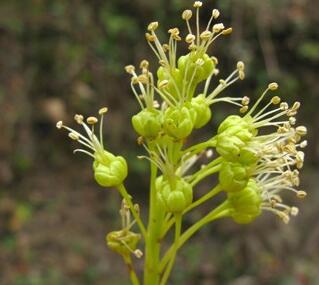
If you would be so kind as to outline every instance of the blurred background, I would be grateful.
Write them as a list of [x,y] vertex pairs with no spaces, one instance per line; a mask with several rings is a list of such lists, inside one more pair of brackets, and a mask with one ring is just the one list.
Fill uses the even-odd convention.
[[[130,126],[130,117],[139,110],[129,87],[129,78],[122,68],[128,64],[138,64],[141,59],[148,58],[155,64],[154,58],[144,39],[145,26],[153,20],[160,20],[163,34],[168,28],[183,24],[180,17],[182,10],[191,6],[192,1],[177,0],[1,0],[0,5],[0,194],[0,285],[62,285],[101,284],[128,285],[126,270],[120,258],[106,248],[104,238],[106,233],[119,227],[118,209],[120,201],[116,191],[100,189],[92,180],[91,159],[80,155],[72,156],[72,146],[65,133],[56,131],[55,122],[61,119],[73,126],[73,113],[94,114],[104,104],[110,109],[105,122],[105,135],[108,148],[128,158],[130,170],[128,182],[131,192],[141,204],[142,212],[146,213],[148,164],[135,158],[144,151],[135,144],[136,137]],[[289,102],[302,101],[302,108],[297,119],[309,129],[309,146],[306,151],[306,163],[302,176],[302,186],[310,195],[300,206],[301,214],[288,225],[284,225],[268,212],[251,225],[240,226],[226,220],[215,223],[200,231],[182,251],[178,258],[171,284],[234,285],[317,285],[319,278],[319,193],[318,189],[319,173],[319,75],[319,1],[303,0],[219,0],[206,2],[202,11],[202,22],[205,26],[213,8],[219,8],[222,13],[221,20],[228,26],[234,27],[232,36],[218,40],[211,51],[218,58],[222,78],[230,73],[239,59],[246,63],[247,79],[228,89],[225,94],[230,96],[238,94],[256,98],[269,82],[278,81],[281,87],[279,93]],[[214,120],[198,136],[207,137],[227,113],[238,111],[220,104],[214,110]],[[197,219],[209,209],[208,205],[187,218],[186,225]],[[288,195],[287,199],[295,202],[296,198]]]

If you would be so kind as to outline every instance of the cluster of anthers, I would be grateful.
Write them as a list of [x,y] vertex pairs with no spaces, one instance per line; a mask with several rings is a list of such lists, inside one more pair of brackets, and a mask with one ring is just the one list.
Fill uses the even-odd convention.
[[[277,131],[273,133],[257,136],[250,142],[247,148],[257,154],[260,159],[255,172],[257,182],[260,186],[262,190],[262,209],[268,210],[273,212],[281,218],[285,223],[289,223],[289,215],[296,216],[299,211],[297,207],[284,204],[280,195],[284,189],[295,193],[298,198],[303,198],[307,195],[305,191],[296,189],[300,186],[299,171],[303,166],[304,160],[304,152],[301,150],[307,146],[307,141],[301,139],[307,134],[307,130],[305,126],[296,126],[296,116],[300,106],[300,102],[295,102],[291,107],[285,102],[281,102],[281,98],[277,96],[272,97],[270,101],[260,111],[253,115],[254,111],[265,95],[268,90],[276,90],[279,86],[273,82],[246,115],[251,117],[253,126],[257,129],[265,127],[276,127]],[[268,110],[271,105],[277,106],[274,109]]]
[[218,64],[218,59],[213,56],[208,56],[207,51],[216,39],[222,36],[231,34],[233,28],[225,28],[224,23],[212,23],[220,17],[220,12],[216,9],[212,10],[211,16],[207,25],[204,31],[200,31],[199,15],[199,11],[202,6],[202,1],[196,1],[193,6],[196,10],[196,26],[195,31],[192,30],[190,21],[193,16],[192,10],[186,10],[182,13],[182,17],[186,22],[188,33],[184,39],[188,46],[190,52],[186,55],[178,57],[177,52],[177,43],[183,40],[179,29],[175,27],[168,30],[169,38],[168,43],[162,44],[156,33],[159,23],[154,21],[148,25],[148,31],[146,34],[146,38],[149,45],[158,59],[160,67],[157,71],[157,80],[150,70],[148,60],[142,60],[140,64],[141,73],[138,73],[133,65],[126,66],[125,70],[132,76],[131,87],[141,109],[148,108],[157,108],[161,106],[157,100],[154,100],[154,94],[158,94],[164,102],[163,107],[170,106],[181,106],[186,102],[191,100],[194,95],[194,91],[196,87],[200,82],[205,81],[203,92],[201,94],[205,104],[209,106],[218,102],[226,102],[240,106],[245,108],[242,97],[238,98],[226,97],[215,99],[221,92],[239,79],[243,80],[245,76],[243,62],[238,62],[235,70],[225,79],[220,79],[218,85],[213,91],[209,91],[209,87],[213,76],[217,76],[220,72],[216,67]]
[[77,114],[74,117],[75,122],[83,127],[84,131],[85,129],[86,136],[75,130],[67,126],[61,121],[57,122],[56,127],[59,129],[65,129],[69,132],[68,134],[69,138],[73,140],[78,142],[86,148],[84,149],[75,149],[73,153],[80,152],[85,153],[95,159],[97,158],[97,155],[103,156],[104,152],[103,133],[103,117],[108,111],[107,107],[102,107],[99,111],[100,118],[99,131],[99,138],[95,133],[95,127],[97,123],[98,125],[99,120],[94,116],[90,116],[85,120],[83,115]]

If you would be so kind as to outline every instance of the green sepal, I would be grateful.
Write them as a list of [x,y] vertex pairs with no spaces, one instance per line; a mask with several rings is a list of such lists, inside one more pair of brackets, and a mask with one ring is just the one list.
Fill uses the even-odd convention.
[[136,132],[140,135],[147,138],[151,138],[156,137],[161,129],[161,114],[159,110],[154,109],[148,110],[150,109],[144,109],[137,114],[132,117],[132,124]]
[[93,165],[94,177],[96,181],[100,186],[107,187],[114,187],[120,185],[126,178],[128,173],[128,169],[126,161],[123,157],[119,156],[115,156],[105,151],[105,155],[96,155],[97,158],[94,160]]

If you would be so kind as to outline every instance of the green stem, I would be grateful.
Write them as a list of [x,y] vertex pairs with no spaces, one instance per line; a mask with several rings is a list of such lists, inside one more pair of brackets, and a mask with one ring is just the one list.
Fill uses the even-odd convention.
[[178,243],[181,232],[182,215],[180,214],[176,214],[175,217],[175,238],[173,246],[173,252],[170,259],[168,266],[167,266],[162,278],[160,285],[165,285],[167,282],[171,272],[174,265],[178,248]]
[[162,225],[161,224],[164,217],[161,216],[162,209],[158,209],[156,193],[155,181],[157,173],[157,167],[151,162],[151,170],[150,193],[150,206],[149,219],[147,231],[147,235],[145,249],[144,279],[144,284],[149,285],[155,285],[159,284],[160,275],[159,274],[160,245],[160,233]]
[[183,151],[183,154],[188,154],[189,157],[196,154],[209,147],[214,147],[216,145],[216,141],[214,137],[207,141],[197,144],[188,148]]
[[[220,218],[224,217],[228,215],[230,210],[228,203],[229,202],[225,202],[210,212],[200,220],[197,222],[182,234],[179,239],[178,244],[178,249],[195,233],[202,227],[208,223],[219,218]],[[160,270],[163,270],[169,261],[171,257],[174,253],[174,248],[172,245],[167,251],[161,261],[160,266]]]
[[[222,191],[222,188],[218,185],[211,190],[203,196],[191,204],[183,213],[183,215],[190,211],[194,208],[197,207],[208,200],[212,198],[218,194]],[[174,217],[168,221],[165,226],[163,232],[161,236],[165,236],[168,231],[174,223],[175,222],[175,218]]]
[[221,166],[220,164],[219,164],[215,166],[206,170],[207,171],[201,171],[201,170],[193,175],[194,178],[192,182],[190,183],[192,186],[193,187],[197,184],[203,179],[208,176],[219,171]]
[[123,184],[118,185],[118,189],[120,193],[127,203],[137,223],[144,238],[145,240],[146,236],[146,230],[144,225],[142,221],[136,211],[132,202],[131,198]]
[[129,256],[123,256],[125,264],[126,264],[129,272],[131,281],[133,285],[140,285],[140,283],[136,274],[133,267],[132,263],[131,256],[127,255]]

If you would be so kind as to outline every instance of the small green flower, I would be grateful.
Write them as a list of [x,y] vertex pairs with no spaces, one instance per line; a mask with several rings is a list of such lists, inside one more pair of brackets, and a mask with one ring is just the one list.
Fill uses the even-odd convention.
[[184,211],[192,202],[193,198],[193,191],[191,185],[183,179],[179,177],[174,177],[172,181],[168,181],[161,176],[157,178],[156,185],[157,193],[159,201],[162,203],[166,211],[172,213],[180,213]]
[[153,138],[157,136],[161,129],[161,113],[157,110],[153,108],[154,109],[148,110],[150,109],[145,109],[140,112],[132,117],[132,124],[136,132],[140,135],[147,138]]
[[84,117],[81,115],[75,115],[74,120],[83,127],[86,133],[86,136],[64,125],[62,121],[57,122],[57,128],[63,128],[69,131],[69,137],[73,140],[77,141],[88,149],[78,149],[74,150],[74,153],[81,152],[86,154],[92,157],[94,161],[93,164],[94,178],[99,185],[107,187],[112,187],[120,185],[124,181],[127,176],[128,172],[126,160],[120,156],[115,156],[104,149],[103,138],[103,115],[107,112],[107,108],[103,108],[98,111],[101,117],[99,129],[100,133],[98,138],[95,134],[94,127],[98,122],[98,118],[90,116],[86,119],[87,125],[84,121]]
[[112,187],[120,185],[126,178],[128,173],[127,164],[124,158],[120,156],[115,156],[108,152],[104,151],[103,155],[97,154],[95,159],[93,163],[94,177],[96,181],[100,186],[107,187]]
[[262,201],[261,190],[254,179],[250,179],[246,187],[242,191],[236,192],[228,193],[227,198],[231,205],[233,209],[232,216],[235,222],[242,224],[249,223],[258,217],[261,213],[261,207]]
[[[138,234],[130,230],[133,225],[134,225],[135,221],[131,221],[131,216],[129,207],[124,199],[121,206],[120,213],[122,224],[122,230],[113,231],[107,234],[105,239],[108,247],[115,252],[121,255],[125,258],[129,257],[132,254],[138,258],[142,257],[143,253],[138,249],[137,250],[137,245],[141,239],[141,234]],[[139,208],[136,204],[134,207]]]

